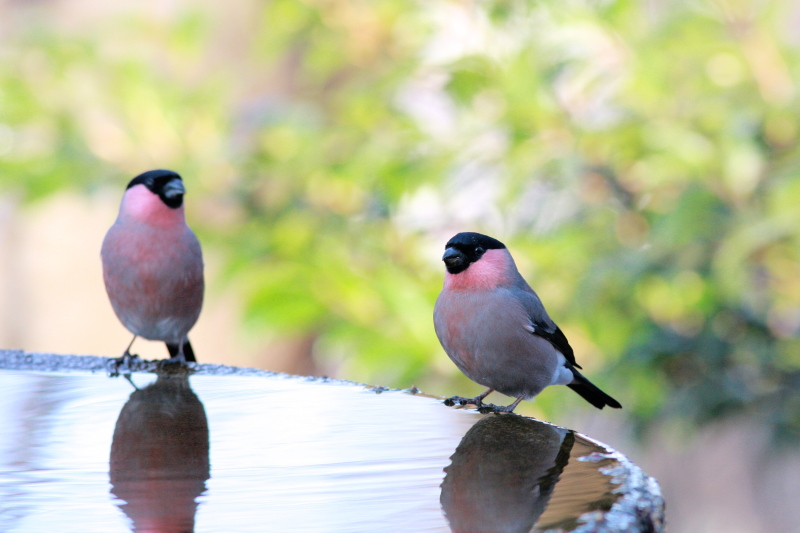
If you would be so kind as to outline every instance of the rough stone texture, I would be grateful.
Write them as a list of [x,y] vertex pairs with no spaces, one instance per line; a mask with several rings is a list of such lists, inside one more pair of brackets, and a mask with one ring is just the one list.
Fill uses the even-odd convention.
[[[592,512],[581,515],[578,526],[571,531],[586,533],[665,532],[664,503],[658,483],[654,478],[648,476],[623,454],[598,441],[584,436],[588,440],[605,449],[607,453],[594,453],[579,460],[596,462],[612,460],[612,464],[600,470],[611,477],[618,486],[614,491],[622,495],[607,512]],[[0,350],[0,369],[47,373],[82,372],[110,374],[114,372],[116,360],[103,357],[84,355],[69,356],[26,352],[19,350]],[[362,387],[369,387],[377,393],[396,389],[377,387],[341,380],[319,377],[295,376],[256,369],[218,365],[190,363],[189,368],[193,374],[203,375],[258,376],[285,379],[293,379]],[[148,361],[133,359],[127,369],[119,366],[118,373],[135,372],[153,372],[158,369],[185,373],[185,368],[178,365],[164,365],[162,361]],[[406,392],[417,394],[418,390],[409,388]]]
[[594,439],[583,436],[598,445],[609,450],[608,454],[594,454],[578,459],[584,461],[599,461],[607,459],[615,460],[618,464],[601,469],[602,472],[612,476],[615,483],[620,485],[614,491],[623,495],[607,513],[588,513],[582,516],[583,524],[573,531],[584,533],[610,533],[634,531],[639,532],[656,533],[665,531],[664,501],[657,481],[646,474],[623,454]]

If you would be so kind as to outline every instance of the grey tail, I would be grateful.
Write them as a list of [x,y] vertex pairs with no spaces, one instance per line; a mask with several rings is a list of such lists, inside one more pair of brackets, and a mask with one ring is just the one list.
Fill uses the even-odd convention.
[[[196,358],[191,345],[188,339],[183,345],[183,351],[185,358],[187,362],[196,362]],[[170,357],[174,357],[178,354],[179,350],[179,345],[177,344],[165,343],[169,352]]]
[[621,404],[597,387],[579,372],[574,368],[570,367],[575,379],[568,386],[596,408],[603,409],[606,405],[613,408],[622,408]]

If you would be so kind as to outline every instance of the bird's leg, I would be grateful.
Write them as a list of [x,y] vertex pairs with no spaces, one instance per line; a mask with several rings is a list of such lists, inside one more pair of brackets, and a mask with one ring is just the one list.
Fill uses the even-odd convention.
[[476,407],[480,408],[483,404],[483,399],[495,390],[493,389],[489,388],[481,394],[470,400],[466,403],[471,403],[476,405]]
[[162,364],[170,364],[177,363],[185,366],[187,363],[186,358],[184,352],[184,347],[185,339],[178,342],[178,353],[175,355],[167,359],[162,361]]
[[125,356],[132,357],[137,357],[136,355],[132,355],[130,354],[130,350],[133,344],[137,337],[137,335],[134,335],[131,341],[127,347],[122,357],[127,357]]
[[485,404],[478,408],[479,412],[484,413],[489,413],[491,412],[496,414],[503,413],[511,413],[517,406],[525,397],[524,396],[520,396],[511,404],[507,406],[496,406],[492,404]]
[[473,398],[468,398],[457,396],[455,396],[448,398],[444,401],[445,405],[452,406],[457,403],[463,406],[465,405],[472,404],[476,405],[477,408],[479,408],[483,405],[482,400],[487,396],[495,390],[490,388],[485,391],[479,395]]
[[131,341],[120,358],[118,358],[111,361],[110,368],[110,374],[115,377],[120,375],[120,367],[123,367],[123,375],[127,378],[129,378],[131,372],[130,365],[130,361],[139,357],[135,354],[131,354],[130,350],[138,335],[134,335]]

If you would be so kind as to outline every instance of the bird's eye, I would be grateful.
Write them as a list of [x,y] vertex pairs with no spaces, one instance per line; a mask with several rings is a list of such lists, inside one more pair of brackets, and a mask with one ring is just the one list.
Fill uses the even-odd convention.
[[485,252],[484,248],[480,247],[476,247],[475,249],[475,253],[479,255],[481,255]]

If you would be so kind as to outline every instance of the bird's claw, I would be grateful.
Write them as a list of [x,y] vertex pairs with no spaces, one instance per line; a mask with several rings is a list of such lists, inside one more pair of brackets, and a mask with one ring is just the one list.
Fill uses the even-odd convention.
[[444,400],[444,404],[448,406],[453,406],[457,403],[462,406],[469,404],[467,403],[472,403],[472,399],[458,396],[454,396]]
[[479,410],[483,404],[481,398],[477,397],[473,398],[469,398],[457,396],[453,396],[444,400],[444,404],[448,406],[453,406],[457,404],[461,406],[471,405],[469,404],[475,405]]
[[479,413],[483,414],[494,413],[498,413],[500,407],[496,406],[492,404],[484,404],[477,408]]
[[471,405],[475,405],[478,412],[482,414],[495,413],[495,414],[511,412],[516,405],[503,406],[499,406],[487,403],[483,403],[482,398],[478,397],[472,398],[466,398],[458,396],[454,396],[444,400],[444,404],[448,406],[453,406],[457,404],[461,406]]
[[132,372],[131,363],[134,360],[138,360],[138,354],[131,354],[127,351],[120,357],[115,359],[111,359],[108,364],[109,377],[118,377],[122,375],[129,379]]
[[484,414],[492,413],[495,414],[507,413],[511,413],[516,406],[516,405],[503,406],[499,406],[492,404],[483,404],[477,408],[479,413]]
[[160,374],[181,375],[185,375],[190,374],[194,371],[191,365],[183,358],[179,356],[175,356],[167,359],[159,360],[156,364],[156,372]]
[[160,360],[157,363],[157,370],[170,370],[179,368],[183,366],[186,366],[186,362],[178,358],[170,358],[166,359]]

